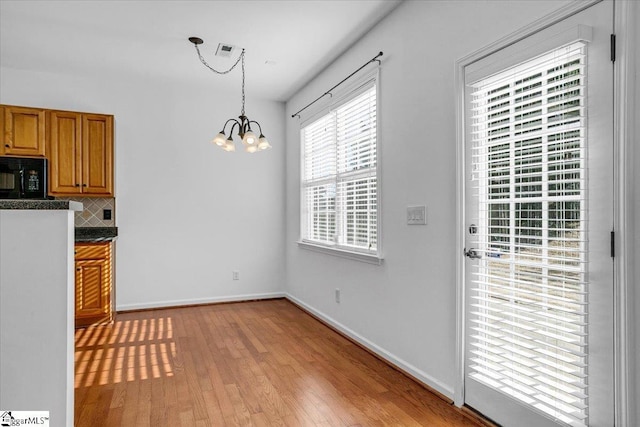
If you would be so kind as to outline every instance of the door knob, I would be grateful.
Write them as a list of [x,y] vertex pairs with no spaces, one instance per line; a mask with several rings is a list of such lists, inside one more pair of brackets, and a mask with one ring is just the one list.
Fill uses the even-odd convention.
[[471,248],[468,250],[467,251],[465,247],[463,250],[464,255],[469,258],[472,259],[480,259],[482,258],[481,254],[477,252],[477,249],[473,248]]

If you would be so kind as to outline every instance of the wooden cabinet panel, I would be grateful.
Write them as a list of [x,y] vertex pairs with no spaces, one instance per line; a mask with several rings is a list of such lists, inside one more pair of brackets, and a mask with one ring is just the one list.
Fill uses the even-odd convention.
[[55,196],[81,195],[88,196],[113,196],[113,117],[108,115],[89,114],[55,111],[50,111],[49,116],[49,130],[50,184],[49,194]]
[[111,243],[78,243],[74,246],[76,250],[75,273],[75,325],[79,327],[108,322],[112,320],[112,266]]
[[75,260],[99,260],[106,259],[110,257],[110,243],[76,243],[75,248]]
[[5,155],[5,148],[6,150],[5,143],[6,136],[5,129],[5,107],[1,105],[0,106],[0,155]]
[[104,280],[107,276],[106,270],[107,266],[104,260],[90,260],[86,261],[78,261],[76,268],[76,313],[77,317],[98,316],[102,317],[108,315],[108,286]]
[[82,147],[83,157],[83,193],[99,195],[113,195],[113,118],[109,116],[84,114],[83,117],[83,143]]
[[46,137],[45,130],[45,110],[32,108],[8,106],[4,106],[4,126],[2,146],[0,150],[0,154],[5,155],[28,156],[45,156]]
[[79,147],[82,139],[82,129],[81,114],[69,112],[51,111],[49,115],[49,146],[48,150],[49,164],[49,180],[50,184],[49,193],[54,194],[80,194],[82,190],[81,185],[82,165]]

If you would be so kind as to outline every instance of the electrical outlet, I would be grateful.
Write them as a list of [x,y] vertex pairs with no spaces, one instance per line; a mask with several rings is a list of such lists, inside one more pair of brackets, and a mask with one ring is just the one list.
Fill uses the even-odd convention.
[[234,281],[235,280],[239,280],[239,271],[233,271],[232,276]]
[[111,220],[112,218],[112,210],[110,209],[103,209],[103,220]]
[[340,303],[340,297],[341,297],[340,293],[340,289],[338,288],[336,288],[335,291],[335,301],[336,303]]

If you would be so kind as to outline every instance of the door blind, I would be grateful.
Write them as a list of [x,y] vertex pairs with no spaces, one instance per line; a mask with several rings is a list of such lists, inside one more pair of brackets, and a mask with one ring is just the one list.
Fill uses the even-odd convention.
[[320,118],[302,129],[303,161],[304,166],[302,183],[303,203],[302,239],[320,244],[374,252],[377,248],[377,109],[375,81],[371,81],[355,94]]
[[586,274],[586,182],[585,159],[586,142],[585,67],[586,46],[582,43],[574,43],[477,82],[471,86],[472,159],[473,189],[478,198],[478,232],[473,238],[482,258],[475,264],[472,274],[471,304],[470,377],[510,396],[567,425],[585,426],[588,420],[588,389],[587,316],[588,284]]

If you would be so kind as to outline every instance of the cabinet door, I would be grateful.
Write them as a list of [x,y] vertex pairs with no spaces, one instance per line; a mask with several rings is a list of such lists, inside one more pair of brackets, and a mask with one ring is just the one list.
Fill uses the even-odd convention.
[[[76,245],[75,280],[76,295],[75,300],[76,312],[75,319],[76,327],[111,321],[111,303],[112,273],[110,249],[110,244],[106,244],[94,244]],[[93,259],[77,259],[79,258],[95,258]]]
[[5,123],[5,107],[1,105],[0,106],[0,156],[5,154],[5,148],[6,150],[5,143],[6,136],[4,121]]
[[49,164],[49,178],[50,186],[49,191],[50,195],[69,194],[79,194],[83,191],[81,186],[82,168],[81,147],[82,133],[82,127],[81,114],[69,112],[51,111],[49,115],[49,146],[48,150]]
[[83,168],[82,193],[89,195],[94,195],[113,196],[113,117],[103,115],[83,114],[83,131],[82,150]]
[[4,121],[3,150],[2,154],[8,155],[25,156],[45,156],[45,110],[39,109],[20,107],[4,106]]

